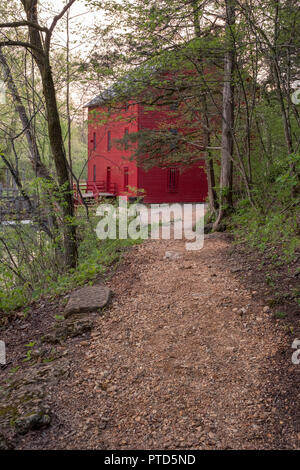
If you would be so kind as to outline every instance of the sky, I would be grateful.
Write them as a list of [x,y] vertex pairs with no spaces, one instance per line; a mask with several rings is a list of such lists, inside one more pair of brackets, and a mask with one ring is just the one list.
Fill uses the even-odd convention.
[[[74,49],[78,48],[85,49],[82,45],[84,32],[89,28],[93,28],[96,22],[103,20],[103,16],[100,11],[93,11],[85,6],[84,0],[76,0],[70,9],[70,37],[71,43]],[[51,18],[62,10],[66,3],[66,0],[47,0],[47,2],[44,1],[40,1],[40,12],[42,18],[47,19],[51,14],[50,21],[47,21],[48,25],[51,21]],[[66,35],[65,28],[66,22],[62,18],[55,31],[55,40],[65,44],[66,42]]]
[[[87,56],[91,45],[87,42],[84,36],[88,29],[92,30],[96,23],[103,22],[104,18],[102,11],[92,10],[85,6],[84,0],[76,0],[70,9],[70,18],[69,22],[70,32],[70,51],[72,55],[79,51],[82,56]],[[41,21],[48,26],[50,25],[54,16],[61,12],[66,3],[66,0],[40,0],[39,9]],[[98,93],[90,85],[83,93],[82,88],[71,85],[70,89],[73,102],[79,105],[87,102]],[[56,27],[52,39],[52,46],[58,45],[61,47],[65,47],[67,43],[66,24],[66,19],[67,15],[65,14]]]

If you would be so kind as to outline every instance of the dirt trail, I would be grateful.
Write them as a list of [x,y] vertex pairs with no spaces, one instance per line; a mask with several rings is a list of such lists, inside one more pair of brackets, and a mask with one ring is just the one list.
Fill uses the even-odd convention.
[[[299,432],[296,428],[296,404],[299,397],[295,396],[295,404],[285,400],[291,386],[281,372],[294,374],[296,366],[280,352],[290,347],[282,329],[263,308],[265,304],[260,295],[244,285],[228,260],[230,243],[224,239],[207,239],[204,249],[196,252],[186,252],[182,241],[150,241],[136,247],[126,254],[123,262],[109,284],[115,294],[109,308],[98,318],[90,340],[73,342],[69,347],[72,363],[68,379],[49,390],[53,415],[53,425],[44,431],[31,433],[20,441],[19,448],[72,449],[262,449],[299,447]],[[165,250],[180,251],[182,256],[177,259],[164,259]]]

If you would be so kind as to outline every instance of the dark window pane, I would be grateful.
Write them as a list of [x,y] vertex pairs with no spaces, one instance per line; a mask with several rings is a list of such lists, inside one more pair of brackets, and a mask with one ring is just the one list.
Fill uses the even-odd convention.
[[177,168],[169,168],[168,171],[168,191],[171,192],[177,192],[178,190],[179,171]]
[[124,190],[127,191],[128,189],[128,175],[129,171],[128,167],[125,167],[124,170]]
[[110,151],[112,146],[111,145],[111,131],[108,131],[107,134],[107,150]]
[[124,146],[125,150],[128,150],[129,146],[129,140],[128,142],[129,134],[129,129],[127,128],[125,128],[124,136],[125,138],[125,142]]

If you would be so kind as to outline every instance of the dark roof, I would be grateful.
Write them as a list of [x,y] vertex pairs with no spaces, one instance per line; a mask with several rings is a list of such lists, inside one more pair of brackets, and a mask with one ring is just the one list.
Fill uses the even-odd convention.
[[119,80],[115,82],[112,86],[106,89],[87,103],[84,107],[86,108],[98,106],[108,103],[115,98],[117,98],[121,101],[123,100],[125,101],[136,95],[142,91],[142,89],[149,85],[149,72],[153,73],[157,72],[157,68],[153,66],[147,66],[141,67],[125,75]]
[[84,108],[92,107],[102,105],[106,102],[108,102],[112,99],[117,95],[116,91],[114,88],[114,84],[113,86],[108,88],[98,95],[91,100],[85,105],[84,104]]

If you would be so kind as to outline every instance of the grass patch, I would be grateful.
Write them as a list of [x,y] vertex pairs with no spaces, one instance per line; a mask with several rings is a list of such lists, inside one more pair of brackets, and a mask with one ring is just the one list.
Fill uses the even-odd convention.
[[[29,227],[24,228],[21,237],[23,244],[30,240],[25,248],[31,254],[20,259],[15,254],[19,277],[2,265],[0,271],[0,311],[6,314],[19,308],[28,306],[33,301],[37,301],[42,297],[53,298],[68,292],[77,287],[93,281],[101,274],[105,274],[111,265],[119,261],[124,251],[129,247],[142,241],[129,239],[99,240],[96,235],[95,228],[99,218],[92,217],[89,223],[85,218],[78,217],[79,258],[78,265],[75,269],[66,272],[59,268],[59,264],[55,260],[53,254],[53,246],[41,239],[42,233],[31,234],[27,238]],[[14,257],[14,251],[19,248],[20,239],[13,230],[6,231],[6,239]],[[32,247],[34,237],[36,237],[36,244],[41,243],[43,247],[34,253]],[[20,281],[20,277],[24,278],[24,282]]]
[[[264,254],[265,258],[272,262],[273,265],[278,266],[289,264],[297,258],[300,247],[300,239],[298,223],[299,212],[298,208],[294,208],[288,212],[282,212],[281,207],[273,208],[272,212],[264,214],[261,211],[246,204],[238,204],[237,209],[230,219],[229,226],[235,236],[236,243],[241,243]],[[268,282],[272,282],[271,278]]]

